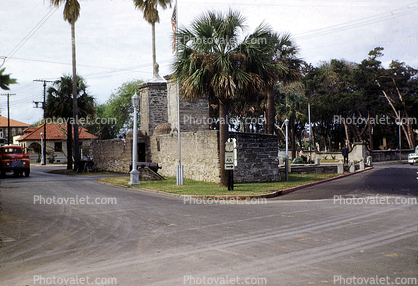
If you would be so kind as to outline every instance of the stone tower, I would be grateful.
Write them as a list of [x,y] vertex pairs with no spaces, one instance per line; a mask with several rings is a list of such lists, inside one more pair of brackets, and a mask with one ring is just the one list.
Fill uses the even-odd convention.
[[[139,85],[141,101],[140,111],[141,115],[141,129],[144,134],[150,136],[154,134],[154,129],[159,125],[165,123],[171,123],[171,128],[177,130],[178,124],[178,106],[177,83],[171,76],[165,76],[166,82],[150,82]],[[209,130],[209,126],[211,122],[211,118],[209,118],[209,103],[207,98],[200,98],[191,103],[184,100],[180,99],[180,114],[181,132],[194,132],[198,131]]]
[[141,106],[140,104],[141,128],[145,135],[152,135],[156,126],[160,124],[168,122],[167,103],[167,82],[147,82],[149,83],[144,83],[138,86],[140,90]]

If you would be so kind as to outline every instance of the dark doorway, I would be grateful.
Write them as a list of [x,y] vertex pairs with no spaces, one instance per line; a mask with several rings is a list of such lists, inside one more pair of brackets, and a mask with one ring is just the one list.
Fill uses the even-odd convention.
[[146,148],[145,143],[138,143],[138,162],[146,162]]

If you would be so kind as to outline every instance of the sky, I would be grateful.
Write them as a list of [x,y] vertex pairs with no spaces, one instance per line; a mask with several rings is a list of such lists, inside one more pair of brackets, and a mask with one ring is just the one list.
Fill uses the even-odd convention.
[[[180,27],[188,27],[192,21],[206,11],[239,11],[246,19],[247,33],[251,33],[262,21],[268,24],[278,33],[290,33],[294,42],[299,47],[299,57],[315,66],[330,59],[343,59],[354,62],[360,62],[367,57],[368,52],[378,46],[384,48],[382,62],[385,67],[394,59],[418,69],[418,1],[398,0],[320,0],[316,1],[304,0],[237,0],[228,1],[218,0],[210,1],[206,0],[186,1],[178,0],[178,19]],[[43,101],[43,83],[34,80],[54,81],[65,75],[71,75],[71,38],[70,25],[63,20],[63,7],[55,8],[50,5],[50,0],[1,0],[0,9],[0,66],[7,68],[5,72],[18,80],[18,84],[10,85],[10,91],[0,90],[1,94],[16,94],[10,97],[10,118],[32,125],[43,117],[42,108],[35,108],[34,101]],[[143,13],[135,8],[132,0],[79,0],[81,8],[80,17],[76,23],[77,74],[84,78],[88,86],[88,93],[94,97],[99,104],[106,102],[109,98],[123,83],[134,80],[148,81],[152,76],[151,27],[143,18]],[[160,9],[160,22],[156,26],[156,38],[157,60],[160,66],[160,76],[172,73],[173,54],[171,46],[172,36],[171,24],[172,8],[164,10]],[[0,115],[7,117],[6,96],[0,96]]]

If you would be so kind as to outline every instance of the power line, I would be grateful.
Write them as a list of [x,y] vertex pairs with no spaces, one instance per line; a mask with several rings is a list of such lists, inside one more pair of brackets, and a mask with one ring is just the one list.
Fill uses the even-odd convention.
[[1,56],[0,59],[2,59],[3,60],[1,64],[0,63],[0,68],[4,65],[6,58],[5,56]]
[[343,23],[327,27],[309,31],[295,35],[294,36],[295,38],[302,39],[324,34],[336,32],[343,30],[360,26],[372,24],[400,16],[411,12],[418,9],[417,2],[408,5],[403,9],[398,9],[379,14],[369,17],[365,19],[361,19]]
[[35,26],[18,44],[15,48],[13,48],[11,52],[5,57],[4,56],[4,60],[3,64],[13,57],[14,54],[31,38],[35,32],[41,28],[44,23],[50,18],[59,7],[57,7],[54,9],[52,8]]
[[[42,94],[40,93],[30,96],[27,96],[23,98],[22,98],[18,96],[15,98],[20,98],[15,100],[14,101],[14,102],[16,106],[11,108],[14,109],[19,108],[19,105],[22,104],[29,102],[33,102],[32,101],[37,99],[42,98]],[[0,101],[2,103],[3,103],[7,100],[3,101]]]
[[[19,87],[14,88],[13,91],[18,94],[26,93],[31,91],[33,95],[33,92],[34,86],[33,82],[32,82],[21,85],[19,83]],[[24,94],[23,96],[25,96]]]
[[[14,57],[13,59],[17,60],[30,61],[36,62],[49,63],[65,65],[72,65],[72,63],[64,62],[51,61],[47,60],[30,59],[24,58]],[[113,67],[109,67],[93,66],[89,65],[77,64],[77,66],[82,67],[96,68],[107,69],[114,69]]]
[[[152,66],[152,63],[148,64],[146,64],[131,66],[123,68],[108,67],[98,66],[85,65],[81,64],[77,64],[78,67],[98,68],[103,69],[108,69],[111,71],[107,72],[103,72],[103,74],[117,72],[130,72],[135,71],[135,69],[144,67],[148,67]],[[17,60],[30,61],[46,63],[60,64],[63,65],[71,65],[71,63],[67,63],[54,61],[45,60],[33,59],[22,58],[14,57],[13,59]],[[173,60],[171,59],[167,59],[163,60],[160,60],[160,62],[168,62]]]

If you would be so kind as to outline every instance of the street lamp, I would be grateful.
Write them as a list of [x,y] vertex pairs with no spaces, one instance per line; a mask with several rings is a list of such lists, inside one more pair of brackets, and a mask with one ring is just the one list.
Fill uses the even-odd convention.
[[286,127],[286,139],[285,137],[286,141],[286,153],[288,156],[288,128],[289,120],[286,118],[284,122]]
[[286,156],[287,154],[285,161],[285,173],[286,181],[288,181],[289,180],[288,175],[289,169],[288,171],[289,166],[289,162],[288,149],[288,128],[289,120],[286,118],[284,122],[286,127],[286,139],[285,137],[286,143]]
[[399,158],[400,162],[402,160],[401,153],[401,126],[402,124],[400,116],[400,111],[398,111],[398,122],[395,123],[399,126]]
[[42,153],[41,165],[45,165],[44,149],[43,141],[44,135],[41,131],[40,135],[41,137],[41,155]]
[[312,161],[312,153],[311,155],[312,150],[311,141],[312,143],[312,138],[311,133],[312,135],[311,121],[310,104],[309,102],[308,104],[308,113],[309,129],[309,160]]
[[137,169],[137,108],[139,105],[139,97],[136,93],[136,90],[135,93],[132,97],[132,102],[134,109],[134,116],[133,137],[133,145],[132,150],[133,148],[132,159],[132,169],[130,173],[130,180],[129,185],[136,185],[140,184],[139,179],[139,172]]

